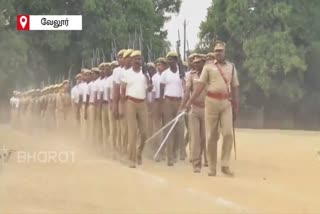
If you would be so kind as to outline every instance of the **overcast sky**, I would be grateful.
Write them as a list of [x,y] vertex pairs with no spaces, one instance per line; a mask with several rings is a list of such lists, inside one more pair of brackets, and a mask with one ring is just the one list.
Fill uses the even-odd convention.
[[166,23],[165,27],[168,31],[168,38],[171,43],[174,49],[178,38],[178,29],[180,30],[181,44],[181,48],[183,45],[183,22],[185,18],[187,22],[187,38],[189,45],[190,51],[194,48],[198,41],[198,36],[200,23],[206,19],[207,9],[210,5],[212,0],[182,0],[182,3],[180,13],[178,16],[173,16],[170,22]]

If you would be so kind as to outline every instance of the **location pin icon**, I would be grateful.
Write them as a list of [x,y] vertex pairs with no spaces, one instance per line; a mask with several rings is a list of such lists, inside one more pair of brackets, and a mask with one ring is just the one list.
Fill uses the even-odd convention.
[[27,17],[25,16],[21,16],[19,22],[20,20],[20,23],[23,28],[24,29],[27,23]]

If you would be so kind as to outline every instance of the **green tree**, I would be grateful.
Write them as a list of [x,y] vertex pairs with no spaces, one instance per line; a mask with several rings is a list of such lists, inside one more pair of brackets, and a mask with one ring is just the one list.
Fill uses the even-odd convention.
[[[164,49],[168,47],[168,42],[166,41],[167,33],[163,28],[165,22],[169,20],[171,15],[180,11],[181,0],[138,0],[134,1],[128,0],[59,0],[55,1],[47,0],[32,0],[28,1],[8,0],[0,0],[1,9],[6,9],[11,19],[8,25],[1,25],[0,34],[0,54],[2,57],[0,63],[0,85],[10,90],[19,85],[21,89],[31,87],[39,87],[43,84],[53,83],[59,79],[67,77],[69,69],[72,68],[73,75],[78,72],[81,66],[91,67],[94,50],[99,50],[100,62],[102,62],[104,54],[104,60],[110,61],[110,54],[112,50],[112,42],[118,50],[122,48],[133,48],[132,41],[129,45],[129,36],[133,40],[135,34],[139,37],[141,28],[143,39],[143,51],[146,58],[147,56],[147,48],[152,47],[154,58],[160,55]],[[78,14],[83,16],[83,30],[70,32],[52,31],[16,32],[15,18],[16,14],[52,14],[56,15],[69,14],[76,15]],[[136,39],[135,48],[138,49],[138,39]],[[97,66],[98,60],[92,63]],[[11,67],[14,59],[15,65]],[[0,20],[3,24],[5,20]]]
[[301,7],[301,1],[276,1],[264,0],[260,1],[248,0],[213,0],[211,6],[208,11],[207,19],[202,23],[200,35],[201,42],[210,42],[215,39],[221,39],[226,41],[228,45],[228,56],[238,65],[240,72],[240,79],[244,81],[245,86],[243,89],[245,99],[251,99],[246,95],[251,95],[249,91],[259,89],[263,98],[276,97],[281,97],[284,102],[296,103],[301,100],[303,93],[304,76],[307,69],[305,54],[311,46],[311,41],[315,40],[318,35],[319,39],[319,30],[312,31],[313,27],[319,26],[318,22],[313,19],[320,16],[317,12],[320,7],[320,1],[312,1],[304,3],[304,7]]

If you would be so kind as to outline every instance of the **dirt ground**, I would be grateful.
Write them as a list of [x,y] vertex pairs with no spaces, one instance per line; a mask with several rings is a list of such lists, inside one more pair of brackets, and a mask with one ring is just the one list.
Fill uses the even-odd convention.
[[[14,130],[3,124],[0,128],[0,148],[15,149],[8,162],[0,162],[0,213],[104,213],[202,213],[320,213],[320,157],[318,153],[320,149],[320,132],[268,130],[237,130],[237,139],[238,161],[232,161],[232,167],[237,175],[233,178],[228,178],[219,173],[217,177],[207,177],[207,168],[203,168],[201,174],[194,174],[189,162],[181,162],[171,168],[167,167],[164,162],[158,163],[145,159],[144,164],[136,169],[131,169],[119,161],[109,158],[106,154],[98,153],[92,146],[49,134],[32,134]],[[18,161],[18,151],[29,152],[52,151],[63,152],[70,151],[74,152],[73,159],[65,162],[58,162],[42,163],[36,162],[22,163]]]

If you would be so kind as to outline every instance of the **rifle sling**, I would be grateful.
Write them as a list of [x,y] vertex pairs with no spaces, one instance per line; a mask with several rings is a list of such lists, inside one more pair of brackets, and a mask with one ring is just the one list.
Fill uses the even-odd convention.
[[[222,69],[218,63],[215,63],[216,66],[219,72],[225,83],[226,84],[228,93],[231,93],[229,89],[229,85],[227,79],[224,74],[223,70]],[[234,66],[233,64],[232,72],[231,83],[233,80],[234,70]]]

